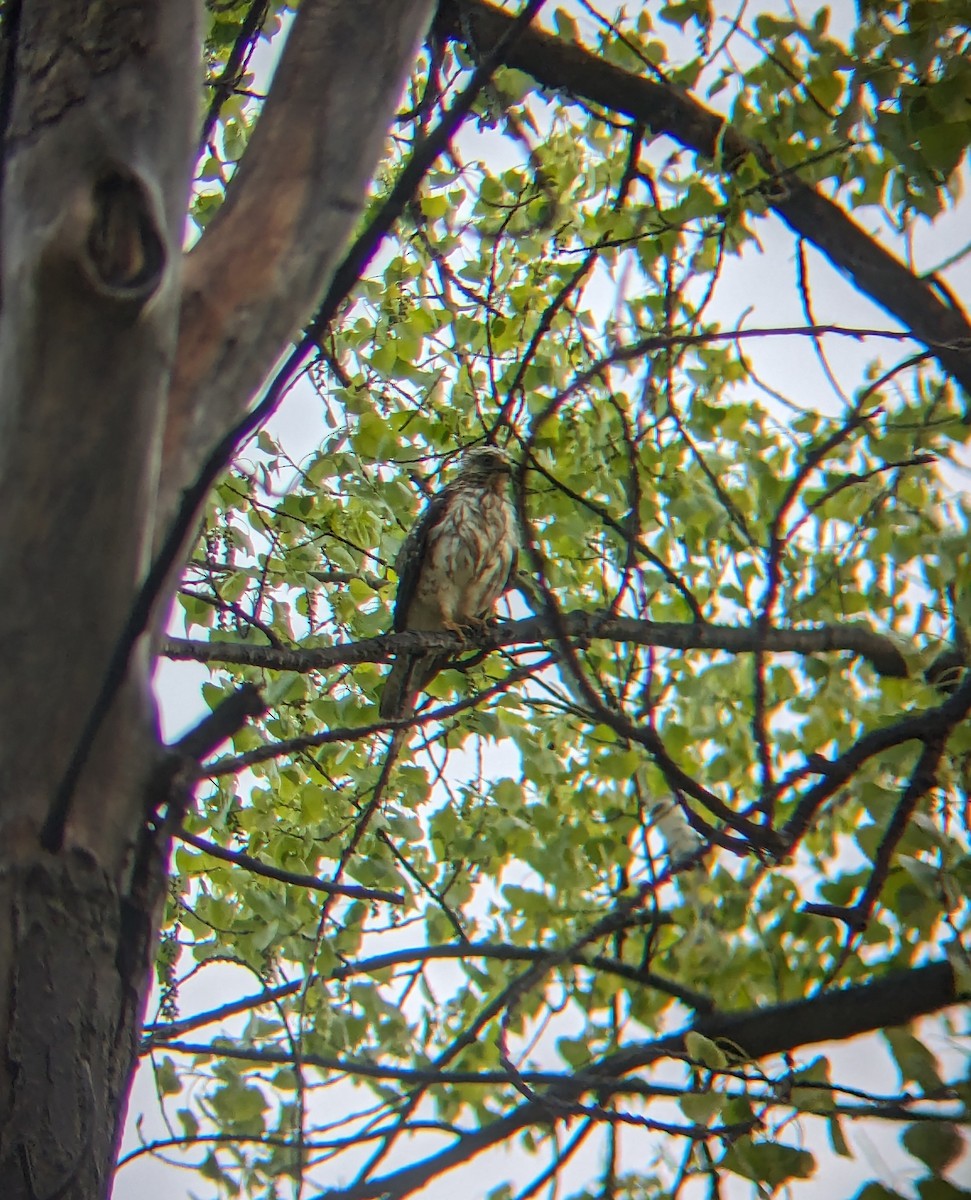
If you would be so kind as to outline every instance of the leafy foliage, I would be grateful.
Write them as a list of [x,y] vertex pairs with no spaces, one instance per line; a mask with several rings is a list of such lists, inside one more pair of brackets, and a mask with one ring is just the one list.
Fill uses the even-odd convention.
[[[696,1031],[677,1045],[662,1040],[695,1016],[773,1007],[920,964],[943,942],[960,958],[969,915],[968,726],[955,704],[969,624],[968,500],[958,489],[969,434],[960,393],[935,360],[895,334],[859,341],[848,389],[808,374],[815,353],[827,373],[838,334],[814,334],[814,281],[799,246],[802,330],[743,327],[730,297],[763,237],[772,178],[756,154],[739,163],[686,153],[593,102],[540,92],[524,71],[501,66],[329,327],[310,372],[323,434],[300,462],[270,429],[253,438],[216,488],[179,598],[186,629],[214,668],[204,696],[213,709],[244,680],[265,688],[271,707],[208,766],[174,860],[159,1015],[147,1042],[158,1080],[214,1194],[274,1195],[362,1174],[337,1196],[404,1195],[482,1146],[512,1137],[583,1195],[671,1196],[701,1176],[733,1175],[767,1196],[819,1172],[818,1125],[837,1156],[857,1153],[848,1128],[865,1117],[907,1121],[902,1145],[922,1169],[921,1196],[962,1195],[945,1174],[962,1152],[969,1090],[913,1030],[886,1031],[900,1086],[887,1096],[806,1049],[780,1060]],[[560,39],[592,46],[604,61],[705,97],[781,164],[871,225],[912,236],[958,204],[970,133],[966,13],[958,0],[863,5],[854,28],[838,28],[828,10],[747,14],[729,29],[706,2],[597,15],[586,4],[543,17]],[[422,499],[446,475],[455,452],[490,436],[524,464],[516,487],[525,547],[522,576],[501,617],[539,616],[547,632],[488,655],[469,650],[439,677],[400,747],[376,717],[387,649],[339,654],[389,630],[394,557]],[[440,37],[419,58],[364,225],[375,219],[415,145],[470,79],[476,46]],[[259,106],[247,76],[223,104],[202,155],[193,214],[200,227],[217,207]],[[228,960],[253,976],[249,1000],[182,1021],[179,998],[189,975]],[[658,838],[654,805],[673,794],[704,843],[683,863]],[[208,69],[219,79],[251,6],[212,4]],[[642,637],[557,637],[562,613],[631,619]],[[906,673],[831,648],[827,636],[848,629],[875,633]],[[401,894],[398,905],[296,885],[294,875]],[[603,1176],[584,1184],[567,1161],[585,1139],[602,1146]],[[817,631],[813,653],[770,649],[774,629]],[[708,626],[731,627],[750,639],[744,653],[705,642]],[[780,389],[762,377],[779,344],[796,364]],[[679,623],[689,647],[667,648],[652,622]],[[417,1167],[397,1179],[402,1147]],[[894,1195],[875,1180],[859,1196]]]

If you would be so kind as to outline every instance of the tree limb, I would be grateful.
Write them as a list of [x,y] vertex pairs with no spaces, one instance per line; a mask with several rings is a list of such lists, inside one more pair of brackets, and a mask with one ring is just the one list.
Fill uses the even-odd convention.
[[[126,721],[100,741],[89,717],[106,694],[106,666],[123,631],[151,536],[158,444],[176,332],[181,241],[196,131],[198,6],[191,0],[162,5],[145,0],[119,7],[81,5],[67,22],[62,11],[43,4],[23,5],[8,81],[10,108],[4,142],[0,338],[0,506],[5,513],[27,510],[3,529],[4,571],[19,582],[0,598],[0,627],[5,660],[19,664],[0,678],[0,709],[4,714],[0,777],[20,782],[2,789],[2,821],[25,825],[46,822],[57,804],[53,850],[66,838],[89,849],[108,870],[125,869],[131,825],[140,818],[139,789],[150,772],[154,727],[147,696],[147,655],[129,653],[112,683],[111,696],[126,686]],[[37,705],[24,699],[23,678],[57,680],[57,701],[44,716],[44,752],[37,754]],[[71,612],[86,635],[72,646],[64,611],[64,579],[85,579]],[[100,568],[92,569],[91,545],[111,546]]]
[[267,705],[256,685],[246,683],[228,696],[208,715],[184,735],[173,747],[176,752],[189,758],[199,760],[213,753],[218,746],[238,732],[245,722],[263,716],[267,710]]
[[[752,1060],[788,1052],[819,1042],[844,1039],[889,1026],[901,1025],[954,1003],[961,999],[950,963],[945,960],[893,974],[871,983],[839,990],[816,997],[744,1012],[701,1016],[691,1027],[669,1037],[630,1046],[585,1068],[583,1075],[619,1077],[662,1059],[686,1054],[685,1037],[692,1029],[710,1038],[726,1040]],[[401,1199],[451,1168],[467,1161],[533,1123],[548,1123],[552,1114],[544,1099],[557,1103],[570,1102],[590,1086],[581,1074],[580,1079],[564,1079],[534,1100],[525,1102],[506,1115],[463,1138],[461,1142],[412,1165],[348,1188],[324,1192],[315,1200],[367,1200],[388,1194]]]
[[873,729],[864,734],[832,762],[815,755],[813,766],[816,772],[823,775],[822,780],[804,793],[781,832],[783,839],[788,846],[793,847],[802,839],[822,805],[846,783],[866,761],[893,747],[909,741],[935,742],[967,718],[971,708],[971,674],[937,707],[924,709],[908,714],[899,721]]
[[[509,962],[542,962],[548,960],[551,950],[544,947],[528,947],[482,941],[407,948],[344,964],[327,973],[325,980],[344,980],[360,975],[385,971],[396,966],[446,960],[493,959]],[[305,980],[297,980],[206,1012],[172,1022],[160,1022],[147,1027],[142,1053],[162,1047],[168,1041],[194,1029],[264,1006],[301,991],[305,985]],[[598,971],[667,993],[698,1012],[711,1010],[712,1004],[708,997],[647,969],[631,965],[608,956],[577,951],[568,955],[566,961],[592,971]],[[209,854],[212,846],[203,839],[187,836],[183,831],[178,835]],[[373,890],[360,887],[356,892],[373,894]],[[337,891],[348,889],[327,884],[327,888]]]
[[298,887],[306,888],[332,895],[340,895],[369,901],[403,905],[405,896],[398,892],[328,881],[309,874],[288,871],[274,866],[241,851],[230,850],[189,832],[183,828],[177,831],[176,836],[181,840],[210,856],[237,866],[254,874]]
[[200,144],[203,149],[207,146],[220,114],[220,109],[239,85],[267,15],[269,0],[252,0],[249,9],[240,24],[237,36],[219,76],[212,84],[212,94],[203,125]]
[[[809,241],[860,290],[896,318],[935,353],[942,366],[971,394],[971,325],[959,307],[946,305],[928,282],[917,277],[869,235],[837,205],[800,179],[796,171],[783,168],[764,147],[743,137],[721,117],[675,86],[636,75],[576,45],[536,29],[528,30],[510,46],[503,62],[527,73],[544,86],[589,100],[646,125],[656,135],[665,134],[709,160],[718,159],[729,173],[751,153],[773,181],[764,191],[765,201],[797,235]],[[477,53],[488,52],[513,19],[484,0],[441,0],[437,26],[443,36],[464,42],[471,40]]]
[[[743,654],[758,651],[806,655],[846,652],[866,659],[880,676],[895,678],[908,676],[905,657],[891,639],[857,624],[768,629],[710,624],[661,622],[576,611],[562,614],[563,629],[568,636],[582,640],[599,639],[672,649]],[[396,653],[432,650],[454,654],[471,649],[490,650],[506,646],[544,642],[555,635],[550,620],[542,616],[533,616],[524,620],[503,622],[466,638],[451,633],[409,632],[387,635],[334,646],[281,650],[252,642],[212,642],[172,637],[164,639],[160,653],[172,659],[227,663],[300,673],[359,663],[388,661]]]

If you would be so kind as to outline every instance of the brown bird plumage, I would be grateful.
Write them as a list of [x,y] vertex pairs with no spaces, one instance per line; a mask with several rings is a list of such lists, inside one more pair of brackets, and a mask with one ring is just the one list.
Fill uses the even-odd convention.
[[[507,585],[518,555],[515,516],[507,491],[511,465],[503,451],[487,446],[472,450],[465,456],[454,479],[430,502],[406,538],[395,564],[399,579],[394,618],[394,630],[459,631],[487,619]],[[433,653],[398,655],[386,681],[379,712],[384,719],[400,718],[412,713],[417,696],[450,657]]]

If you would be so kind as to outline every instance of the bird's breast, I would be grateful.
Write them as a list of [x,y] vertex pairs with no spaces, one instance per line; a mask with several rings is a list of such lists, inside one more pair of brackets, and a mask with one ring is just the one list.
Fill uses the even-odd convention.
[[490,613],[507,582],[516,546],[514,517],[509,502],[492,489],[459,491],[452,499],[442,520],[429,538],[428,557],[419,587],[419,601],[425,604],[434,603],[441,613],[445,624],[481,619]]

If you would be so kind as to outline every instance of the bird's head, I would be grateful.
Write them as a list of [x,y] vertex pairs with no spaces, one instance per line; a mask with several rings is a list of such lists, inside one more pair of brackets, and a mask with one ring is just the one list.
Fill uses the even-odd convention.
[[458,474],[463,482],[482,484],[492,483],[498,486],[511,476],[513,468],[512,462],[504,451],[495,446],[485,445],[470,450],[462,459]]

